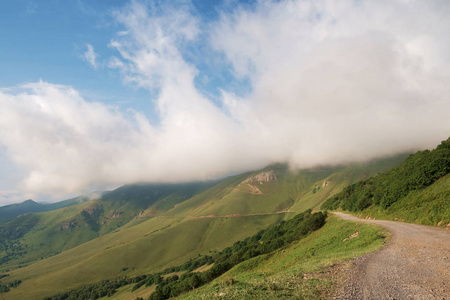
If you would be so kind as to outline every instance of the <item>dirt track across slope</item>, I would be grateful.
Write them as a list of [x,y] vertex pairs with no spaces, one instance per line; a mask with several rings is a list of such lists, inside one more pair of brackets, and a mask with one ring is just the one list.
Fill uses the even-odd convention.
[[337,216],[347,220],[377,224],[387,228],[392,234],[392,238],[388,245],[379,251],[355,260],[347,276],[346,282],[337,292],[332,299],[450,299],[450,231],[443,229],[406,223],[380,220],[371,220],[361,219],[347,214],[335,212]]

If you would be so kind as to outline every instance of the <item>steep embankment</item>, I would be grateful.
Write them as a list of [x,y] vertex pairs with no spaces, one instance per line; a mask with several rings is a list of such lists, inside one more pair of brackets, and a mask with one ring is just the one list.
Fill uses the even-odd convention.
[[346,284],[336,295],[336,299],[446,299],[450,293],[450,231],[443,229],[404,223],[380,220],[368,220],[341,213],[334,213],[343,219],[380,225],[392,231],[392,238],[388,246],[377,252],[359,259],[354,262]]

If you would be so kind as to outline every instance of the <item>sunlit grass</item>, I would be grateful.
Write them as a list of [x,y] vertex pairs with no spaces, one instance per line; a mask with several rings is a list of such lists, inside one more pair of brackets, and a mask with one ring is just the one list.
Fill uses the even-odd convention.
[[[350,259],[379,249],[385,241],[388,234],[384,229],[370,225],[340,220],[332,215],[324,227],[289,247],[270,254],[260,256],[240,264],[211,283],[192,292],[182,295],[178,299],[283,299],[287,298],[298,299],[317,299],[324,298],[333,290],[335,283],[333,276],[333,268],[339,269],[339,265]],[[355,232],[359,233],[357,237],[349,239]]]

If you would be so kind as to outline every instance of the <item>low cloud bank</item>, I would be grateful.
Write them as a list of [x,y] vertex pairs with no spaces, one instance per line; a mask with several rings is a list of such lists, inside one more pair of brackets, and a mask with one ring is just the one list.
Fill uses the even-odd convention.
[[[153,5],[149,7],[142,3],[133,1],[113,16],[124,28],[109,44],[118,53],[109,59],[109,67],[119,70],[125,83],[135,84],[158,95],[155,100],[159,120],[157,124],[140,113],[131,110],[126,112],[102,104],[85,101],[73,88],[40,81],[0,91],[0,142],[13,162],[25,171],[21,189],[29,193],[75,192],[96,184],[120,184],[140,181],[169,182],[209,179],[264,166],[274,162],[287,162],[297,168],[364,160],[410,150],[432,147],[450,135],[450,35],[450,4],[445,1],[259,1],[253,7],[245,6],[224,10],[218,19],[206,21],[199,18],[189,3],[175,6]],[[238,95],[231,90],[222,90],[219,103],[211,101],[195,84],[196,77],[214,74],[202,74],[195,60],[186,59],[186,49],[205,44],[204,57],[222,61],[222,67],[231,70],[235,80],[246,80],[251,86],[251,92],[246,95]]]

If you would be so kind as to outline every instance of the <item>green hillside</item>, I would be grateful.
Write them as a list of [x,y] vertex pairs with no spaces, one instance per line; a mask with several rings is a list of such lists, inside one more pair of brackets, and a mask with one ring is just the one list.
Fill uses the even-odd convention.
[[[348,260],[379,249],[385,242],[388,235],[383,228],[341,220],[332,215],[323,227],[302,240],[294,242],[285,247],[281,251],[277,251],[256,257],[239,264],[223,275],[207,285],[185,294],[176,299],[202,299],[323,299],[327,298],[339,282],[336,275],[345,272]],[[136,294],[145,292],[143,288],[135,291]],[[110,299],[117,299],[121,296],[119,292],[116,298],[114,296]]]
[[[135,283],[134,290],[145,284],[146,286],[157,284],[155,292],[149,299],[166,299],[173,297],[209,282],[221,275],[234,266],[253,257],[272,252],[288,245],[304,237],[318,229],[324,225],[326,216],[322,212],[313,213],[309,210],[305,212],[297,215],[288,221],[279,224],[266,230],[261,230],[255,235],[239,242],[235,243],[232,247],[228,247],[217,253],[206,256],[202,256],[184,263],[184,264],[174,268],[167,269],[162,272],[134,277],[131,281],[126,279],[120,279],[121,283]],[[96,285],[90,285],[90,288],[85,287],[66,293],[60,294],[49,299],[59,299],[63,298],[72,299],[77,299],[82,296],[85,299],[113,293],[115,288],[112,286],[106,288],[104,282]],[[211,266],[200,273],[195,269],[205,264],[209,264]],[[180,276],[173,274],[177,271],[186,271]]]
[[104,299],[165,299],[179,295],[178,299],[271,299],[290,298],[313,299],[324,298],[331,293],[338,281],[334,275],[344,270],[349,259],[379,249],[384,243],[389,234],[379,227],[340,220],[332,215],[324,225],[323,214],[319,213],[311,215],[307,212],[267,230],[262,231],[219,252],[188,261],[176,268],[170,268],[159,273],[147,274],[88,285],[71,291],[46,298],[47,300],[62,299],[90,299],[98,297]]
[[[26,247],[33,250],[11,260],[0,267],[7,276],[2,280],[6,283],[21,280],[22,284],[8,292],[8,299],[33,299],[51,295],[83,285],[124,276],[134,276],[156,272],[168,267],[180,264],[199,255],[206,255],[225,248],[283,220],[288,220],[298,213],[310,208],[318,207],[329,196],[337,193],[348,184],[383,171],[400,162],[405,156],[363,164],[358,164],[298,171],[290,171],[285,165],[275,165],[262,170],[231,177],[207,189],[202,187],[192,189],[185,187],[173,193],[161,191],[157,196],[141,187],[131,193],[126,192],[128,187],[118,188],[115,193],[107,193],[100,200],[91,201],[52,212],[26,215],[10,221],[16,229],[25,224],[35,224],[31,228],[25,227],[23,236],[17,239],[26,251]],[[35,257],[39,251],[46,251],[48,257]],[[189,198],[183,194],[187,189],[193,194]],[[144,202],[141,197],[149,197]]]
[[405,161],[386,172],[358,182],[347,187],[340,193],[330,198],[322,205],[322,209],[334,210],[341,209],[363,215],[369,214],[374,217],[397,219],[424,224],[446,226],[450,221],[450,181],[449,177],[450,169],[450,138],[441,143],[436,149],[421,151],[409,156]]
[[[330,196],[339,192],[345,187],[361,179],[369,177],[384,171],[406,159],[406,153],[387,158],[374,160],[369,162],[342,166],[325,167],[296,171],[290,171],[287,166],[282,164],[274,165],[259,171],[247,173],[229,178],[205,192],[198,195],[178,205],[166,214],[172,216],[182,216],[186,215],[199,216],[224,216],[236,214],[248,214],[269,213],[289,211],[294,213],[298,213],[310,208],[316,208]],[[248,179],[254,178],[265,173],[274,173],[276,180],[266,181],[253,180],[249,182],[242,182]]]
[[[106,192],[99,198],[49,212],[24,214],[2,224],[0,228],[0,270],[7,270],[25,266],[33,262],[65,251],[115,230],[125,225],[132,220],[134,224],[138,223],[154,215],[166,211],[177,203],[190,197],[214,184],[214,182],[204,182],[206,183],[174,184],[143,184],[127,185],[110,192]],[[144,210],[149,210],[152,214],[143,214]],[[65,205],[68,201],[63,201]]]
[[25,213],[34,212],[38,212],[42,211],[42,209],[43,205],[37,203],[30,199],[18,204],[13,204],[0,207],[0,222],[3,222],[12,219],[17,216]]

